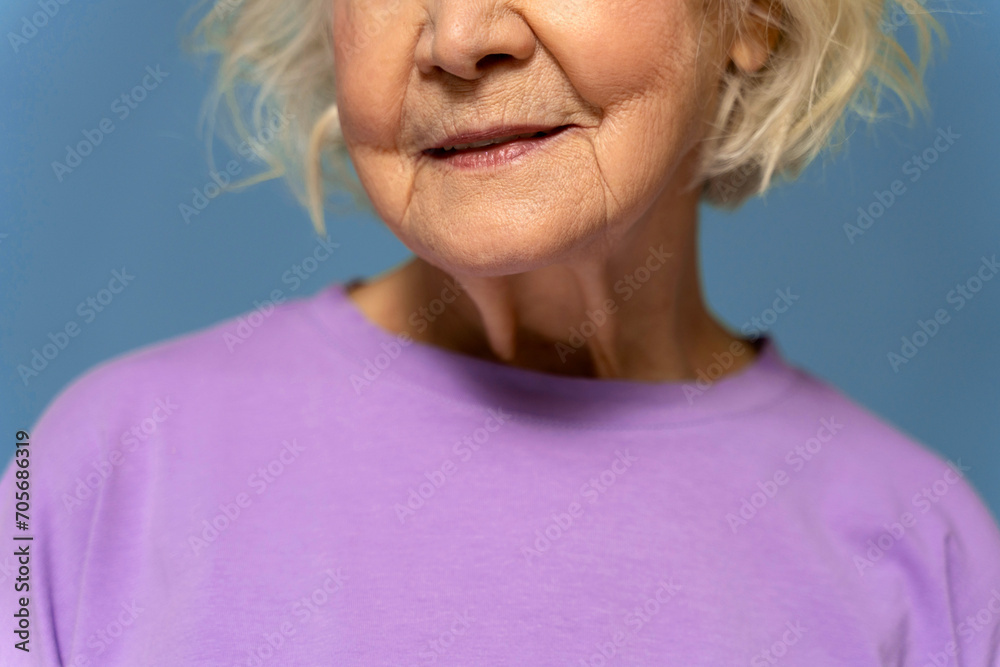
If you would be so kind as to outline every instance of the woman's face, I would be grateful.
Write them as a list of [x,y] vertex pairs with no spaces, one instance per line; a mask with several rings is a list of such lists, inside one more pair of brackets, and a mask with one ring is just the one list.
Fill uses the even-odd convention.
[[[409,248],[431,263],[458,275],[503,275],[535,269],[567,259],[587,249],[613,244],[654,204],[690,174],[723,62],[700,0],[333,0],[337,98],[344,138],[357,171],[382,219]],[[549,134],[478,148],[444,151],[441,146],[469,144],[499,135],[529,135],[540,130]]]

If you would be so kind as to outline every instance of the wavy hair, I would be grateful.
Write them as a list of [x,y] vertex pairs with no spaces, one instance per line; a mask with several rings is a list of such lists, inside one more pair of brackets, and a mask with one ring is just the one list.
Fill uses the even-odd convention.
[[[731,67],[723,72],[717,112],[702,149],[696,183],[706,203],[734,210],[750,197],[764,193],[778,177],[792,181],[822,150],[843,144],[847,111],[871,122],[885,115],[878,111],[887,91],[899,99],[912,123],[917,112],[929,110],[923,80],[932,55],[934,34],[944,46],[948,37],[921,0],[773,0],[769,7],[756,0],[705,0],[708,17],[714,10],[720,23],[745,31],[753,20],[762,21],[778,36],[764,68],[750,73]],[[283,176],[309,212],[316,232],[325,235],[324,211],[331,190],[348,192],[354,204],[373,212],[344,147],[335,100],[331,0],[207,0],[199,6],[212,5],[187,37],[186,46],[191,52],[218,55],[218,69],[204,112],[213,129],[221,101],[236,135],[226,138],[250,143],[270,169],[242,185]],[[374,17],[358,40],[375,39],[394,12],[390,5]],[[916,39],[916,61],[903,49],[893,33],[904,23],[913,29]],[[288,126],[281,132],[272,132],[267,142],[259,140],[277,116]]]

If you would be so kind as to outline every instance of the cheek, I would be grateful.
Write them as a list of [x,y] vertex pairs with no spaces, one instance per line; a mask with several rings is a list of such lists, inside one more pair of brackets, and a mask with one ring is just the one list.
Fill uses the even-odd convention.
[[404,10],[402,0],[343,0],[335,3],[332,33],[335,46],[335,74],[337,82],[336,96],[342,127],[348,144],[372,146],[391,146],[398,126],[399,114],[412,62],[407,55],[409,36],[401,28],[400,14]]
[[418,22],[402,13],[414,10],[402,0],[340,0],[335,5],[332,31],[335,54],[336,98],[343,137],[352,162],[380,217],[393,228],[400,216],[412,187],[411,166],[406,156],[395,151],[407,84],[413,69],[412,53],[416,32],[409,28]]
[[[701,21],[691,0],[570,0],[556,3],[547,11],[561,19],[538,24],[539,39],[552,51],[554,57],[580,95],[599,108],[607,110],[650,96],[663,96],[670,88],[685,87],[694,80],[698,36]],[[674,91],[673,100],[684,99]]]
[[697,42],[701,25],[690,5],[701,0],[536,0],[525,14],[543,47],[551,52],[552,67],[540,68],[541,76],[558,76],[583,100],[599,112],[599,127],[568,149],[562,164],[527,167],[513,175],[482,176],[483,182],[471,187],[472,178],[446,179],[433,170],[417,168],[412,157],[398,150],[403,108],[405,94],[415,95],[413,55],[423,3],[400,0],[336,0],[333,33],[336,50],[337,98],[345,141],[358,174],[383,222],[416,253],[461,272],[529,270],[608,232],[609,223],[623,228],[651,203],[697,137],[693,136],[702,89]]
[[623,205],[628,202],[641,209],[663,181],[674,173],[680,162],[698,142],[710,78],[706,77],[713,53],[712,41],[703,30],[703,18],[696,0],[618,0],[614,2],[574,1],[575,11],[567,13],[569,23],[557,26],[568,38],[552,40],[553,54],[581,97],[602,111],[601,127],[594,139],[596,154],[610,190]]

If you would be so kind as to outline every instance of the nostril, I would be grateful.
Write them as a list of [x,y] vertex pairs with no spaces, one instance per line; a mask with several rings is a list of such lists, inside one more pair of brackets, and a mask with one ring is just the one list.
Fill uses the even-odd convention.
[[509,54],[499,53],[489,54],[479,60],[476,65],[477,69],[485,69],[497,63],[513,58],[513,56]]

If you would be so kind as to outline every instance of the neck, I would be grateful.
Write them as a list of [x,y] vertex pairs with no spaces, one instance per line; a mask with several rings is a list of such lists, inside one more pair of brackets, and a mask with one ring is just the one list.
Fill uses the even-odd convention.
[[453,276],[418,257],[351,291],[351,298],[370,320],[393,333],[407,332],[416,340],[466,354],[539,371],[572,376],[658,381],[692,379],[732,345],[746,345],[731,373],[754,359],[754,347],[726,331],[708,312],[701,293],[697,256],[697,201],[693,198],[686,207],[673,204],[669,215],[648,214],[616,239],[604,238],[565,261],[522,273],[500,276]]

